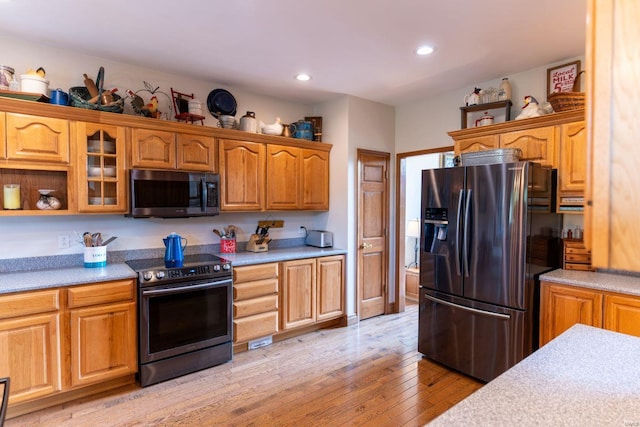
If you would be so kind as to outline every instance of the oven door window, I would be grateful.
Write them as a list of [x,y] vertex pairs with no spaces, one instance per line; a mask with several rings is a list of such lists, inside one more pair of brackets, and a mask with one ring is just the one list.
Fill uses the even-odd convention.
[[180,287],[180,291],[166,293],[166,289],[158,291],[150,290],[143,291],[143,299],[146,309],[148,332],[147,354],[152,357],[161,355],[168,356],[174,353],[194,350],[230,340],[230,316],[229,301],[231,284],[207,287],[202,286],[176,285]]

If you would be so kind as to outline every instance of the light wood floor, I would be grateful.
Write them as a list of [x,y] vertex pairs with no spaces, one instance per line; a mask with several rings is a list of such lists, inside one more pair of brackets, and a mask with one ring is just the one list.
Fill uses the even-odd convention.
[[383,316],[365,320],[354,326],[319,331],[273,344],[267,347],[234,355],[234,360],[222,365],[142,389],[133,385],[114,391],[7,420],[6,427],[23,426],[210,426],[214,425],[233,426],[418,426],[426,423],[482,386],[479,382],[448,370],[423,358],[417,351],[417,305],[409,304],[405,313]]

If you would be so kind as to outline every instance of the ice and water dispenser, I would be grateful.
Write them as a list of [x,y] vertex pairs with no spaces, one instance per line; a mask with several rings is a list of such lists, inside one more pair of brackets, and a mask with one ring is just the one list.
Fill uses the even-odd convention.
[[448,231],[448,208],[426,208],[425,210],[423,223],[423,234],[424,242],[423,251],[432,253],[436,251],[438,241],[446,242]]

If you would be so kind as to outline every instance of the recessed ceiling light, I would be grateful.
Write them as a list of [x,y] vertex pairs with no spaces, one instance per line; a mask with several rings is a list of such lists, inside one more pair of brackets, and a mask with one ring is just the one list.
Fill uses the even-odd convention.
[[295,76],[296,79],[300,81],[309,81],[311,78],[312,77],[308,74],[304,73],[300,73]]
[[426,45],[422,46],[421,46],[415,50],[418,55],[426,55],[431,54],[434,50],[434,48],[430,46]]

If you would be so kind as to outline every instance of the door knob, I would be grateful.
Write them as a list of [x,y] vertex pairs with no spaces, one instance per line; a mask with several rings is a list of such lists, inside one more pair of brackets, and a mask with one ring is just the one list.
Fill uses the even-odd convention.
[[363,243],[360,245],[360,249],[364,249],[371,248],[374,246],[372,245],[373,244]]

